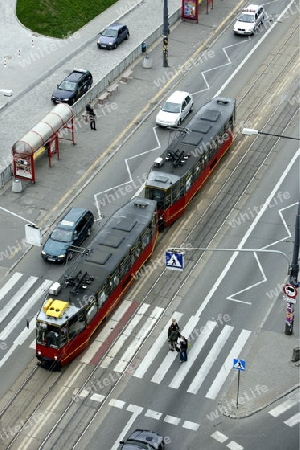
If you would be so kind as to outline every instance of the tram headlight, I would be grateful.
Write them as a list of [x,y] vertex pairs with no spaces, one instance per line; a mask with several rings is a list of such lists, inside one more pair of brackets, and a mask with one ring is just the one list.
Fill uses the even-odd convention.
[[41,355],[41,351],[38,351],[37,354],[40,355]]
[[56,361],[58,359],[56,355],[55,354],[54,358]]

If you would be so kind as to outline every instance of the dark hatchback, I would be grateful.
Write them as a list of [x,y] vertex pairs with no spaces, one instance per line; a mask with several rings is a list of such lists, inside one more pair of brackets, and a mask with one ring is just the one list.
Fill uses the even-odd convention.
[[61,103],[67,103],[70,105],[72,105],[89,90],[93,83],[93,79],[92,75],[88,70],[78,69],[74,69],[57,87],[57,88],[53,93],[51,99],[54,104]]
[[114,49],[125,40],[129,38],[130,34],[127,26],[123,24],[119,23],[114,23],[107,27],[104,31],[100,33],[98,38],[97,45],[99,49]]
[[124,441],[120,441],[121,446],[119,450],[153,450],[164,450],[164,438],[160,435],[154,431],[148,430],[137,429]]
[[94,223],[94,215],[89,211],[83,208],[71,208],[61,221],[57,225],[45,243],[41,252],[42,256],[46,261],[55,262],[64,262],[68,259],[71,259],[73,255],[72,246],[78,247],[91,234],[91,230]]

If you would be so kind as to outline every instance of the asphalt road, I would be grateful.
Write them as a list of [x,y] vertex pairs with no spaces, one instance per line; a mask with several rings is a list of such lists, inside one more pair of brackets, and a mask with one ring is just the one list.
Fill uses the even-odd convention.
[[[184,275],[164,274],[145,299],[148,284],[130,293],[126,300],[140,303],[144,300],[151,306],[142,321],[149,319],[155,307],[163,308],[164,314],[148,340],[132,362],[134,370],[144,366],[147,353],[163,335],[169,319],[175,311],[188,334],[196,327],[203,327],[208,321],[216,323],[208,341],[201,346],[195,341],[190,352],[191,364],[178,388],[169,386],[180,382],[177,362],[164,346],[158,348],[149,368],[143,376],[124,376],[91,423],[80,442],[81,448],[114,448],[119,439],[134,427],[152,427],[171,439],[172,449],[199,449],[199,439],[209,435],[211,440],[204,448],[216,448],[206,418],[218,405],[220,391],[211,388],[235,342],[244,342],[246,356],[254,339],[253,335],[268,315],[270,306],[268,293],[284,280],[284,261],[272,260],[271,266],[267,255],[257,259],[252,255],[237,255],[232,263],[229,255],[206,254],[186,280]],[[298,198],[298,165],[293,165],[280,185],[278,180],[297,150],[295,143],[279,141],[270,156],[264,161],[273,144],[266,140],[261,143],[248,140],[246,145],[239,138],[231,152],[225,158],[216,174],[193,203],[184,218],[164,236],[166,244],[172,238],[172,245],[186,241],[198,247],[211,242],[213,247],[236,248],[249,233],[245,244],[247,248],[275,247],[290,254],[292,250],[288,231],[293,232],[296,203]],[[261,35],[249,40],[237,41],[229,27],[212,48],[215,54],[213,70],[209,60],[192,69],[175,87],[192,91],[195,95],[196,106],[211,98],[223,86],[222,94],[238,97],[238,118],[260,125],[272,119],[271,109],[276,111],[274,124],[284,123],[286,104],[282,106],[281,95],[285,94],[288,102],[293,94],[293,74],[289,72],[281,89],[276,78],[269,90],[266,77],[258,82],[262,61],[271,61],[271,48],[277,56],[275,43],[285,42],[293,17],[290,23],[285,22],[260,44],[252,58],[245,63],[231,83],[226,85],[231,75],[258,43]],[[114,194],[114,200],[101,207],[101,217],[106,217],[132,194],[116,196],[116,186],[122,186],[132,178],[137,186],[153,160],[168,141],[170,133],[152,128],[154,113],[106,166],[105,170],[89,184],[81,195],[79,201],[99,211],[100,198],[107,193]],[[66,416],[55,432],[52,440],[43,448],[50,448],[55,441],[66,448],[70,448],[87,419],[91,418],[101,399],[83,395]],[[227,315],[227,329],[229,335],[208,376],[203,377],[203,383],[198,393],[187,392],[206,357],[219,337]],[[59,270],[40,264],[39,252],[36,248],[30,252],[17,268],[20,273],[40,279],[54,279]],[[16,368],[9,359],[3,369],[5,380],[9,369],[13,379],[31,359],[33,350],[29,346],[34,337],[29,332],[24,346],[14,351],[19,363]],[[93,378],[102,379],[114,375],[117,379],[122,371],[114,371],[115,364],[126,360],[125,356],[115,354],[107,366],[99,368]],[[284,201],[256,215],[255,207],[265,204],[275,187],[290,195]],[[246,178],[247,165],[237,177],[234,171],[238,155],[243,152],[250,154],[253,164]],[[53,407],[51,419],[38,428],[37,433],[46,434],[42,427],[49,428],[54,423],[67,400],[67,394],[58,408]],[[6,342],[9,348],[23,328],[20,322]],[[222,185],[230,172],[235,178],[235,188]],[[287,59],[277,57],[277,72],[271,64],[273,72],[280,73]],[[200,258],[195,251],[189,259],[188,269]],[[245,448],[248,443],[240,436],[234,440]],[[297,133],[292,121],[285,134]],[[220,203],[226,207],[221,210],[214,197],[219,192]],[[79,383],[79,379],[71,384],[68,396]],[[232,215],[227,218],[226,209],[230,214],[232,206],[239,200]],[[9,313],[4,324],[9,325],[14,317]],[[8,379],[1,387],[5,393],[10,385]],[[101,395],[112,387],[108,385],[105,389],[94,392]],[[83,370],[86,376],[93,368],[88,365]],[[35,306],[26,313],[33,317],[36,310]],[[254,177],[250,186],[246,185],[253,171]],[[229,224],[238,219],[242,222],[234,227]],[[246,95],[248,90],[255,89],[255,95]],[[80,358],[75,368],[84,366]],[[267,322],[267,326],[274,330],[273,322]],[[257,222],[250,234],[252,221]],[[134,347],[134,339],[129,335],[129,340]],[[208,212],[211,201],[213,213]],[[148,287],[154,282],[150,276]],[[265,100],[262,108],[259,98]],[[293,40],[287,47],[293,48]],[[207,228],[204,236],[202,227]],[[270,445],[265,439],[264,446]],[[198,221],[203,216],[205,222]]]

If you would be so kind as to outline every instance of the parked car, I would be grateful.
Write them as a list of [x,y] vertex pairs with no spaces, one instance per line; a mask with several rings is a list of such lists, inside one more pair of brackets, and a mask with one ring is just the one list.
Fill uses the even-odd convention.
[[163,105],[160,111],[156,117],[156,124],[160,126],[166,127],[171,126],[179,126],[184,119],[193,109],[193,99],[192,95],[186,92],[182,91],[175,91],[167,100]]
[[55,262],[64,262],[73,256],[72,250],[72,246],[80,246],[85,239],[91,234],[91,230],[94,223],[94,215],[90,211],[83,208],[74,207],[70,209],[60,222],[57,225],[43,246],[41,254],[46,261]]
[[89,70],[78,69],[74,69],[57,87],[54,91],[51,98],[52,102],[55,104],[63,102],[72,105],[83,95],[89,90],[93,83],[93,79],[92,75]]
[[125,40],[129,38],[130,34],[127,26],[123,24],[119,23],[114,23],[107,27],[104,31],[100,33],[98,38],[97,45],[99,49],[114,49]]
[[234,26],[234,34],[241,35],[253,35],[258,28],[263,22],[264,18],[264,10],[263,6],[252,4],[243,9],[242,12],[238,18]]
[[149,450],[153,449],[156,450],[164,450],[164,438],[160,435],[154,431],[137,429],[124,441],[120,441],[121,446],[120,450],[144,450],[142,449]]

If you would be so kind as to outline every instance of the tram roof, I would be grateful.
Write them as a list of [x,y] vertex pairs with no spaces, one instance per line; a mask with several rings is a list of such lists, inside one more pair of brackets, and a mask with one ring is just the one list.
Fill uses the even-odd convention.
[[[73,315],[86,304],[88,303],[88,298],[98,292],[115,269],[127,254],[138,238],[148,226],[152,219],[153,214],[156,210],[156,201],[136,197],[123,206],[112,215],[91,243],[88,254],[82,257],[75,263],[72,272],[66,272],[59,282],[61,289],[57,295],[49,295],[46,301],[51,297],[54,299],[69,303],[68,312],[69,318]],[[58,325],[62,324],[66,322],[66,318],[64,314],[59,318],[53,318],[48,316],[42,308],[37,319]]]
[[216,97],[201,107],[184,129],[176,131],[177,135],[160,157],[156,159],[147,179],[146,185],[166,190],[189,172],[196,162],[206,151],[212,141],[220,132],[230,117],[234,114],[235,106],[235,100],[230,98]]

